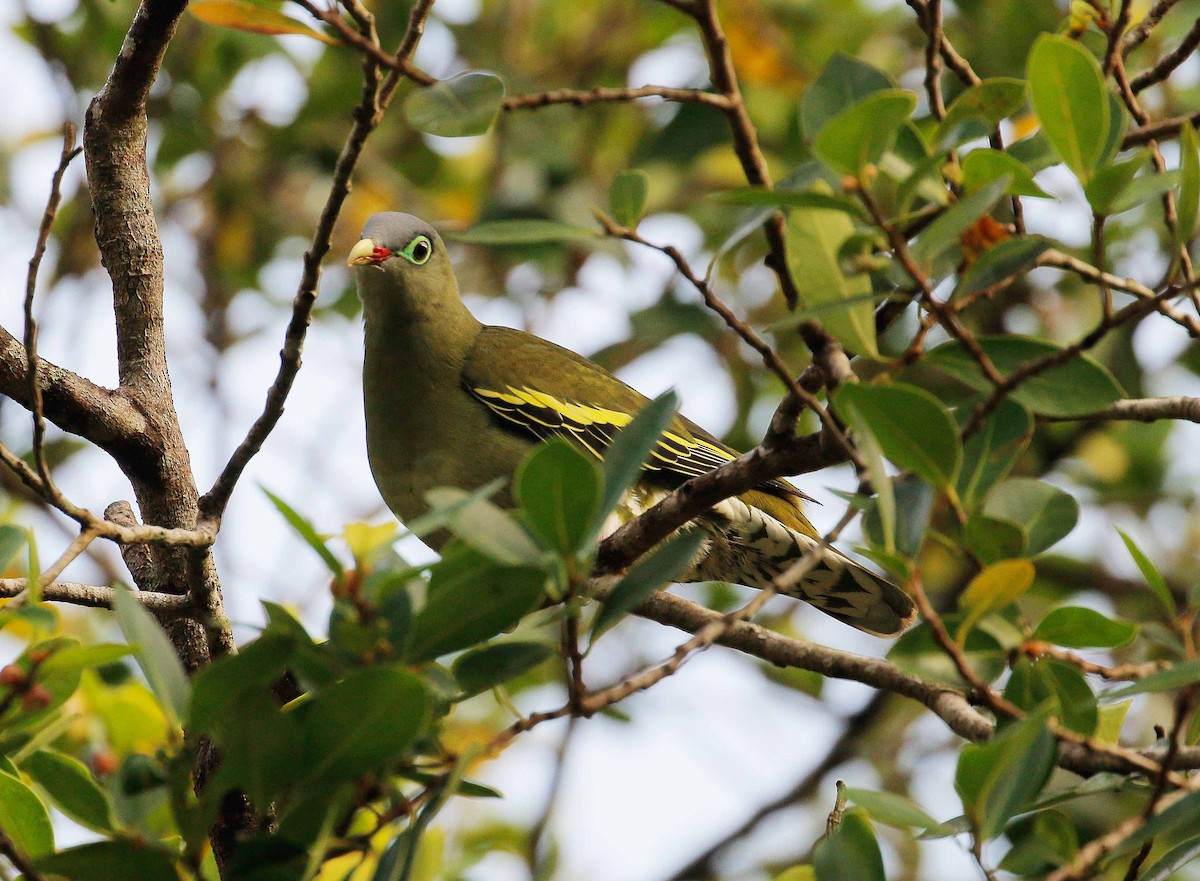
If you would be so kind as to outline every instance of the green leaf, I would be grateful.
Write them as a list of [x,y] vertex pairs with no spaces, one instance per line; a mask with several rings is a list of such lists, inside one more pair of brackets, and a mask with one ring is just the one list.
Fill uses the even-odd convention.
[[622,579],[604,600],[592,623],[591,638],[592,644],[626,614],[656,591],[673,580],[691,564],[705,537],[701,529],[691,529],[677,535],[633,564]]
[[799,191],[748,187],[718,192],[712,196],[715,200],[731,204],[753,206],[763,206],[781,208],[816,208],[840,211],[865,222],[869,220],[865,208],[859,203],[846,197],[819,190],[811,190]]
[[1173,847],[1144,870],[1138,877],[1139,881],[1165,881],[1179,870],[1200,857],[1200,836],[1194,836]]
[[870,823],[862,813],[855,809],[846,813],[836,831],[828,837],[818,842],[813,851],[813,864],[817,881],[886,881],[881,853]]
[[1159,837],[1168,837],[1183,829],[1190,834],[1195,832],[1200,814],[1200,792],[1192,792],[1147,821],[1117,845],[1110,853],[1110,860],[1139,849],[1145,844]]
[[514,219],[483,222],[461,232],[447,234],[446,238],[464,243],[497,246],[517,246],[552,243],[565,243],[598,239],[598,233],[589,229],[547,219]]
[[1007,279],[1019,277],[1035,267],[1040,256],[1054,244],[1043,236],[1015,236],[1000,242],[982,253],[964,272],[953,296],[962,297],[995,285]]
[[843,384],[833,398],[839,409],[848,402],[855,417],[846,416],[852,427],[861,430],[864,424],[875,437],[887,457],[900,468],[910,470],[934,486],[951,491],[961,466],[962,450],[957,427],[948,410],[933,395],[915,386],[897,383],[890,385]]
[[1175,599],[1157,566],[1149,559],[1129,535],[1122,530],[1118,530],[1122,540],[1150,589],[1162,605],[1169,616],[1174,617],[1177,611]]
[[48,673],[82,669],[111,664],[132,654],[134,650],[131,646],[116,644],[101,644],[88,646],[70,646],[54,653],[41,666],[41,670]]
[[433,509],[454,509],[447,526],[452,532],[479,552],[504,565],[518,565],[536,563],[541,560],[542,552],[527,532],[510,513],[484,498],[469,499],[470,493],[454,487],[441,487],[426,491],[425,498]]
[[1132,158],[1121,162],[1102,166],[1084,188],[1085,195],[1094,212],[1099,215],[1107,215],[1113,213],[1113,204],[1122,191],[1130,184],[1139,169],[1145,165],[1146,155],[1140,154]]
[[320,691],[304,706],[301,720],[304,736],[304,748],[295,763],[308,781],[338,781],[352,779],[405,755],[430,720],[431,700],[423,681],[400,664],[384,664],[353,671],[341,681]]
[[[963,444],[963,464],[959,474],[957,489],[961,502],[968,511],[974,510],[994,485],[1006,476],[1028,445],[1033,433],[1033,418],[1026,409],[1014,401],[1005,399],[984,422],[980,429]],[[972,408],[962,407],[956,413],[964,418],[969,416]]]
[[1045,707],[1067,728],[1088,736],[1094,733],[1098,720],[1097,699],[1077,668],[1055,659],[1034,659],[1022,658],[1017,661],[1004,691],[1004,697],[1026,712],[1033,712]]
[[0,830],[10,838],[19,852],[35,859],[54,851],[54,836],[47,808],[33,791],[17,777],[4,773],[0,777]]
[[27,533],[25,529],[10,525],[0,525],[0,571],[4,570],[25,544],[27,540]]
[[113,809],[108,797],[98,784],[89,769],[75,758],[51,749],[41,749],[32,753],[23,765],[33,780],[48,793],[56,805],[72,820],[97,832],[112,832],[114,827]]
[[1109,122],[1106,139],[1101,150],[1097,166],[1108,164],[1113,160],[1120,151],[1129,122],[1129,115],[1121,98],[1115,92],[1108,90],[1107,95],[1109,110]]
[[875,791],[851,787],[846,787],[843,791],[847,800],[860,806],[870,815],[872,819],[890,826],[901,828],[913,827],[923,829],[931,828],[937,826],[937,821],[912,800],[897,793]]
[[227,27],[243,31],[267,35],[300,35],[310,37],[332,46],[342,46],[341,40],[316,30],[276,9],[269,8],[244,0],[194,0],[186,7],[194,17],[207,24]]
[[452,673],[465,694],[472,695],[485,691],[516,677],[540,665],[555,653],[551,646],[538,642],[520,642],[515,641],[486,645],[465,653],[456,659],[452,667]]
[[[1009,396],[1033,412],[1053,416],[1085,416],[1125,397],[1123,390],[1109,371],[1087,355],[1075,355],[1065,363],[1044,370],[1020,383]],[[1043,341],[1014,335],[978,337],[978,343],[1002,376],[1010,376],[1027,365],[1062,352],[1059,347]],[[925,362],[979,391],[989,393],[993,387],[971,355],[957,341],[949,341],[928,352]]]
[[550,548],[565,556],[573,554],[582,548],[592,536],[591,530],[601,503],[602,479],[599,465],[576,446],[561,438],[554,438],[534,448],[520,465],[514,483],[517,498],[531,527]]
[[1112,619],[1086,607],[1066,606],[1053,609],[1037,626],[1034,633],[1035,639],[1070,648],[1115,648],[1129,644],[1137,634],[1137,625],[1125,621]]
[[191,689],[187,676],[171,642],[156,619],[125,589],[114,590],[114,608],[120,629],[130,644],[136,646],[135,655],[151,689],[159,700],[168,718],[180,725],[186,721]]
[[825,123],[814,140],[813,148],[817,156],[830,167],[844,174],[858,175],[867,164],[876,163],[882,155],[895,141],[897,131],[915,110],[916,98],[913,93],[898,89],[889,89],[876,92],[858,101]]
[[1156,672],[1133,683],[1104,694],[1105,700],[1121,698],[1137,694],[1170,691],[1186,687],[1200,681],[1200,660],[1190,660],[1176,664],[1170,668]]
[[979,148],[968,153],[962,163],[963,178],[962,182],[964,190],[969,193],[975,192],[998,180],[1006,178],[1010,181],[1005,192],[1009,195],[1024,196],[1040,198],[1055,198],[1035,183],[1033,171],[1011,154],[988,148]]
[[411,125],[422,131],[436,136],[455,137],[482,135],[488,131],[501,109],[506,90],[504,81],[496,74],[480,71],[464,71],[440,82],[416,90],[407,97],[404,106],[405,115]]
[[971,514],[964,528],[964,536],[967,546],[986,565],[1021,556],[1026,543],[1025,531],[1017,524],[977,512]]
[[1033,583],[1035,572],[1033,564],[1026,559],[1012,559],[991,564],[974,577],[960,596],[958,603],[960,609],[964,614],[956,636],[958,646],[963,646],[974,625],[984,617],[1009,605],[1027,592]]
[[1160,198],[1175,187],[1181,180],[1180,170],[1171,170],[1161,173],[1149,172],[1136,178],[1117,195],[1111,206],[1111,214],[1118,214],[1136,207],[1152,199]]
[[1180,132],[1179,140],[1181,181],[1177,210],[1177,246],[1190,241],[1195,231],[1198,211],[1200,207],[1200,147],[1195,129],[1190,121],[1185,121]]
[[628,170],[620,173],[612,181],[609,192],[610,209],[616,222],[623,227],[635,228],[644,214],[648,188],[648,175],[642,170]]
[[138,839],[116,839],[79,846],[46,856],[36,861],[37,868],[44,873],[68,877],[74,881],[127,881],[132,878],[141,881],[178,881],[179,875],[176,867],[176,856],[158,845]]
[[292,528],[320,557],[334,576],[340,579],[345,575],[344,567],[330,549],[309,520],[300,514],[291,506],[263,486],[262,490]]
[[[790,210],[787,228],[787,258],[789,270],[800,292],[803,305],[809,308],[832,302],[840,302],[871,293],[871,282],[868,274],[857,272],[848,276],[843,273],[838,257],[841,248],[855,232],[851,218],[841,211],[817,208]],[[847,350],[873,358],[878,358],[873,308],[870,302],[863,303],[826,317],[825,327]]]
[[815,138],[827,122],[859,100],[877,91],[895,88],[896,84],[888,75],[863,61],[838,51],[831,58],[817,78],[805,90],[801,107],[801,121],[805,136],[810,139]]
[[[960,687],[964,683],[951,660],[936,639],[927,623],[922,623],[903,634],[892,647],[887,656],[901,670],[919,676]],[[1006,653],[998,641],[983,629],[974,629],[969,632],[962,650],[972,670],[984,681],[992,682],[1006,670]],[[945,625],[952,634],[959,626],[961,615],[946,615],[944,619]]]
[[546,575],[542,570],[528,567],[501,567],[477,557],[470,557],[466,560],[446,559],[433,567],[428,600],[413,621],[407,656],[412,663],[420,663],[448,653],[475,645],[513,626],[540,603],[545,593]]
[[969,744],[961,751],[954,785],[963,801],[964,807],[982,839],[988,840],[1000,834],[1008,820],[1031,803],[1045,784],[1053,767],[1056,751],[1055,740],[1047,728],[1045,712],[1009,726],[988,742],[981,744]]
[[[895,543],[897,552],[910,559],[915,559],[919,553],[932,512],[934,491],[929,484],[913,475],[899,476],[892,482],[896,509]],[[881,514],[876,504],[866,512],[863,522],[864,534],[870,542],[878,547],[885,547],[886,541]]]
[[1044,34],[1035,42],[1028,59],[1027,74],[1031,102],[1045,133],[1058,155],[1083,183],[1087,183],[1103,156],[1109,134],[1111,109],[1104,76],[1095,57],[1077,41],[1061,35]]
[[644,464],[663,433],[671,424],[678,406],[678,398],[674,391],[669,390],[644,406],[632,420],[620,430],[606,450],[602,466],[604,474],[603,492],[592,533],[598,531],[603,521],[617,506],[629,488],[642,476]]
[[920,265],[929,267],[951,248],[958,245],[962,234],[982,216],[989,212],[998,199],[1008,191],[1011,180],[1007,175],[990,182],[978,191],[962,197],[952,206],[941,214],[919,237],[911,249],[911,256]]
[[1019,79],[1003,77],[985,79],[963,91],[948,107],[945,116],[936,128],[932,140],[937,147],[945,149],[959,146],[967,141],[987,136],[1001,120],[1017,112],[1024,104],[1026,92],[1025,83]]
[[1080,508],[1073,496],[1049,484],[1031,478],[1015,478],[1002,483],[989,494],[984,506],[984,513],[991,517],[1009,521],[1021,527],[1026,535],[1025,555],[1034,556],[1048,549],[1071,531],[1078,520]]

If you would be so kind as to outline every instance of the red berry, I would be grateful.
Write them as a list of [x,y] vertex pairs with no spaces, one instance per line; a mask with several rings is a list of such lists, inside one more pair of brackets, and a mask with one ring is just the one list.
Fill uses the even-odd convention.
[[116,771],[120,764],[119,759],[111,750],[105,749],[101,749],[94,753],[91,758],[91,766],[94,773],[98,776],[105,776]]
[[19,688],[25,684],[27,679],[25,671],[19,666],[15,664],[9,664],[0,669],[0,685]]
[[22,695],[21,699],[23,707],[27,710],[31,711],[41,709],[50,705],[53,700],[53,696],[49,690],[43,685],[39,683],[33,683]]

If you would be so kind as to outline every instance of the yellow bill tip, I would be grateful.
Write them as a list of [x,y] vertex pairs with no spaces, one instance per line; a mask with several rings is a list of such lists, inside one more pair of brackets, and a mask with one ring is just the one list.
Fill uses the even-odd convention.
[[373,257],[377,247],[375,242],[369,238],[363,238],[355,244],[348,255],[347,266],[370,265],[379,262]]

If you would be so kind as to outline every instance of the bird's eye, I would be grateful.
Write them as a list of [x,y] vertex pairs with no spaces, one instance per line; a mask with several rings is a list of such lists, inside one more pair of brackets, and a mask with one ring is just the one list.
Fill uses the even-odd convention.
[[408,258],[410,262],[416,265],[421,265],[428,261],[432,254],[433,248],[432,244],[428,237],[422,235],[415,238],[403,252],[404,256]]

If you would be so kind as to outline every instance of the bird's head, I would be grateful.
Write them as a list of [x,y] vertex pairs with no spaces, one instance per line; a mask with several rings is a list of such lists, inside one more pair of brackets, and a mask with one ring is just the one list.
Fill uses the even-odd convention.
[[447,304],[447,297],[458,302],[458,289],[444,244],[434,228],[417,217],[397,212],[382,212],[369,218],[363,230],[362,237],[349,253],[347,263],[356,270],[360,295],[369,310],[380,308],[388,311],[411,312],[434,311]]

